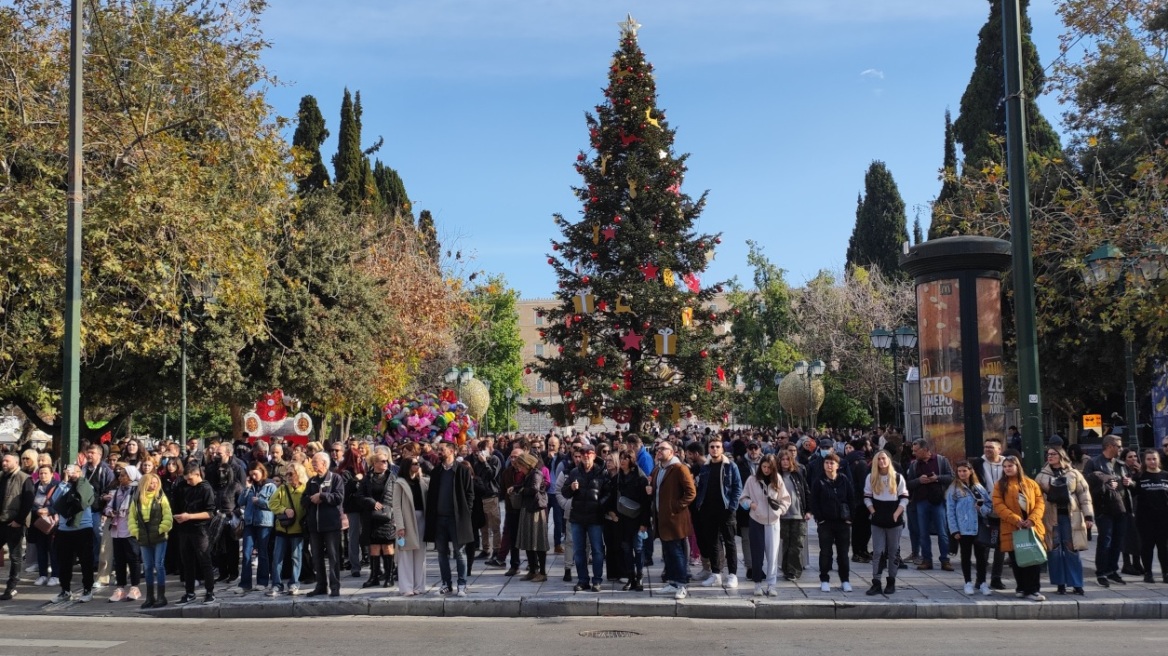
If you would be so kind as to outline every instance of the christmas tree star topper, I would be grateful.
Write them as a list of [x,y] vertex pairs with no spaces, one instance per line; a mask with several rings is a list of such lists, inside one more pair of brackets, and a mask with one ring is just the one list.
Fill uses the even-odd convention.
[[631,37],[635,38],[637,35],[637,31],[641,26],[641,24],[637,23],[630,13],[627,17],[627,21],[618,24],[622,32],[622,36]]

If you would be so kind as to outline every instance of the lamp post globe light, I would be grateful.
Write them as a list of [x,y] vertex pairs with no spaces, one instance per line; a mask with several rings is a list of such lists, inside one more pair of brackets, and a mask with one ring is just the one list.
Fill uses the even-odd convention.
[[507,401],[507,411],[506,416],[507,420],[505,432],[511,430],[510,424],[513,414],[512,404],[512,399],[516,396],[514,390],[508,386],[503,393]]
[[817,405],[812,381],[822,376],[826,369],[825,363],[821,360],[809,362],[801,360],[795,364],[793,374],[797,377],[806,381],[807,396],[806,394],[809,428],[814,429],[817,424]]
[[[451,367],[443,376],[446,383],[456,385],[456,395],[461,402],[461,391],[462,385],[474,378],[474,370],[472,366],[467,365],[463,367]],[[485,382],[488,386],[489,392],[489,382]]]
[[894,421],[894,425],[898,430],[902,429],[899,420],[902,416],[901,407],[901,394],[899,376],[898,355],[902,350],[906,352],[910,351],[916,347],[918,339],[917,330],[908,326],[902,326],[893,331],[880,327],[870,332],[870,339],[871,345],[878,350],[891,353],[893,361]]
[[[1118,286],[1116,292],[1120,295],[1125,293],[1130,281],[1138,290],[1146,289],[1168,279],[1168,249],[1149,245],[1139,256],[1129,257],[1118,247],[1108,242],[1098,247],[1084,259],[1083,279],[1088,287],[1104,289]],[[1133,338],[1124,335],[1126,429],[1128,446],[1138,450],[1139,446],[1138,425],[1138,407],[1134,377],[1134,367]]]

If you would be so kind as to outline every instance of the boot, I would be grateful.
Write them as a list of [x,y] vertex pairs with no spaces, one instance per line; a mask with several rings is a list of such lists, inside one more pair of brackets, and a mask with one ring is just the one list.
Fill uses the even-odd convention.
[[370,566],[370,576],[361,586],[363,589],[377,586],[381,583],[381,559],[372,559]]
[[165,607],[168,603],[166,595],[165,583],[159,583],[157,586],[157,596],[155,602],[152,607],[155,608],[160,608]]
[[389,587],[397,583],[397,571],[396,564],[392,556],[384,555],[381,557],[383,565],[383,587]]
[[145,601],[140,606],[141,609],[149,609],[153,607],[155,603],[155,586],[148,583],[146,586],[147,592]]
[[874,579],[871,587],[866,593],[867,596],[874,596],[882,594],[883,592],[880,580],[878,579]]
[[632,579],[631,591],[642,592],[644,591],[644,589],[641,576],[637,576]]
[[884,588],[884,595],[890,595],[896,592],[895,578],[889,577],[886,580],[886,584]]

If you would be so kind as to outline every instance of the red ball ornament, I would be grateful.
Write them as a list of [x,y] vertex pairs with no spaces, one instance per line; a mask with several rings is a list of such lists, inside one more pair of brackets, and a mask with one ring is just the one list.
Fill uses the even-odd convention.
[[647,128],[647,124],[643,123],[640,124],[640,129],[643,130],[644,130]]
[[629,105],[631,104],[631,100],[629,99],[625,99],[624,102],[625,105]]
[[597,203],[599,199],[597,196],[593,196],[590,198],[590,202],[595,203],[596,201]]
[[622,221],[622,217],[618,215],[616,215],[613,220],[615,224],[620,224]]
[[686,416],[687,419],[692,419],[693,415],[693,412],[691,411],[687,411]]
[[577,159],[577,161],[583,161],[586,159],[585,155],[581,153],[582,154],[578,154]]
[[554,251],[558,251],[560,248],[559,244],[554,243],[552,244],[552,248]]
[[657,244],[659,247],[663,247],[665,246],[665,242],[663,240],[659,240]]
[[707,350],[704,350],[700,351],[700,357],[703,358],[707,358],[708,356],[708,352]]
[[598,258],[598,253],[596,252],[591,252],[590,255],[591,259],[595,260],[596,259]]
[[590,282],[590,277],[586,275],[582,277],[581,282],[584,284],[589,284]]
[[651,326],[652,325],[648,322],[643,322],[642,326],[643,330],[648,330]]
[[709,316],[709,318],[711,321],[715,321],[717,319],[717,315],[715,313],[711,313]]
[[530,367],[526,367],[525,370],[525,374],[530,375],[532,372],[532,368]]
[[700,249],[704,249],[705,247],[705,243],[701,241],[700,240],[697,244],[697,247]]
[[549,265],[554,265],[555,263],[555,259],[549,257],[547,261]]
[[546,331],[539,331],[539,336],[542,338],[540,339],[546,338]]
[[564,349],[563,350],[563,346],[559,346],[558,348],[558,352],[562,354]]
[[573,321],[576,322],[580,322],[584,319],[581,315],[577,314],[573,316]]
[[614,382],[611,386],[611,389],[614,391],[618,391],[620,387],[619,384],[615,383]]
[[722,239],[720,237],[716,237],[714,240],[715,244],[720,244],[722,243]]
[[651,414],[654,418],[658,417],[660,413],[658,409],[653,409]]

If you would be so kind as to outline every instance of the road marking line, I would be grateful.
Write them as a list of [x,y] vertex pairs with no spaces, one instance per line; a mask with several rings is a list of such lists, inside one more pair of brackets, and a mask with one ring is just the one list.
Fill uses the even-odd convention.
[[54,647],[88,649],[107,649],[126,643],[124,641],[81,640],[51,639],[0,639],[0,645],[22,647]]

